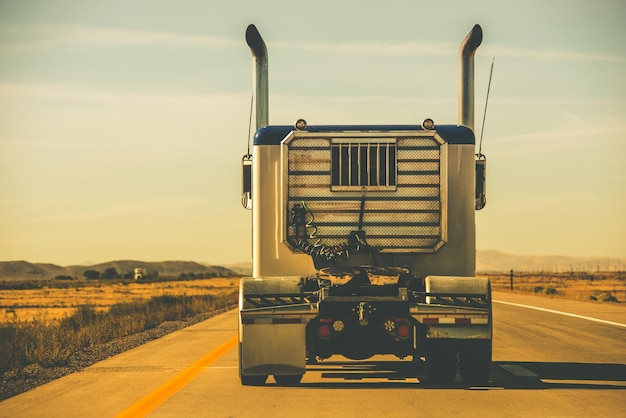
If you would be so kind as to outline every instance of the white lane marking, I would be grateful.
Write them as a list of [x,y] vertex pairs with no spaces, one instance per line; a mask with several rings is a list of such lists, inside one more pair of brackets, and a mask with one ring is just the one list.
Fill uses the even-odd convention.
[[572,317],[606,324],[626,328],[626,324],[604,320],[575,314],[560,311],[549,309],[537,307],[529,305],[508,302],[493,300],[493,302],[514,306],[527,308],[542,311],[563,315]]

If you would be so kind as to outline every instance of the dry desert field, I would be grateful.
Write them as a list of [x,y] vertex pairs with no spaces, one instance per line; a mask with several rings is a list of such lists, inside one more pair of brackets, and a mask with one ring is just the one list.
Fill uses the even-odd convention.
[[502,291],[510,291],[524,293],[531,293],[547,297],[558,298],[581,301],[588,301],[602,303],[604,302],[626,304],[626,272],[571,272],[549,273],[513,272],[513,284],[511,290],[511,279],[510,274],[486,274],[482,275],[490,278],[493,290]]
[[28,321],[36,319],[46,322],[61,318],[72,313],[77,307],[86,305],[102,311],[106,310],[116,303],[134,301],[140,299],[147,300],[153,297],[167,295],[177,296],[182,295],[190,296],[201,295],[225,295],[238,291],[239,277],[211,278],[203,279],[149,282],[107,281],[103,280],[95,281],[70,281],[66,283],[51,283],[51,285],[33,289],[22,289],[0,290],[0,323],[5,323],[9,321]]

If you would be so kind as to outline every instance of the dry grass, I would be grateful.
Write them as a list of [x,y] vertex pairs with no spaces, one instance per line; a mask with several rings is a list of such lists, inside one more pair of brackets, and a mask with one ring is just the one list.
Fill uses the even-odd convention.
[[32,289],[20,289],[19,284],[11,290],[0,290],[0,297],[4,322],[0,322],[0,372],[36,363],[44,367],[67,365],[72,355],[82,349],[149,330],[169,321],[180,321],[235,305],[238,298],[238,278],[214,278],[180,281],[164,281],[149,283],[103,281],[99,282],[66,283],[50,282],[48,286]]
[[[554,273],[514,273],[513,282],[513,292],[531,293],[550,297],[581,301],[590,301],[620,303],[626,303],[626,274],[619,272],[596,272],[592,273],[580,272]],[[485,274],[481,276],[490,277],[493,290],[504,291],[511,291],[511,285],[510,274]]]
[[205,279],[154,282],[149,283],[117,281],[81,282],[71,282],[66,286],[46,286],[34,289],[24,289],[0,290],[0,323],[37,320],[41,322],[50,322],[60,319],[73,313],[79,306],[87,306],[101,312],[107,311],[110,307],[118,303],[138,301],[165,295],[183,295],[187,296],[208,295],[217,296],[224,295],[236,290],[239,282],[239,278],[211,278]]

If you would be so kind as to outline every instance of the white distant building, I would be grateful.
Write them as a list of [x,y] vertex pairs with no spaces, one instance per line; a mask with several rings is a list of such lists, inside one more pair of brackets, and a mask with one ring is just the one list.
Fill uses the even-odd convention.
[[143,277],[143,269],[141,268],[135,268],[134,271],[134,279],[137,280],[141,280]]

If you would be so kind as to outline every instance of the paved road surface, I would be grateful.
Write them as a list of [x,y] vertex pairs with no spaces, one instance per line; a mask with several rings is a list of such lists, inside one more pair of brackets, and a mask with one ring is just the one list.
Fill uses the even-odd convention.
[[[237,327],[237,313],[232,311],[174,333],[94,365],[86,369],[0,403],[0,417],[112,417],[118,415],[164,417],[200,416],[215,417],[289,417],[330,416],[335,417],[404,416],[557,417],[626,416],[626,307],[556,300],[532,296],[495,293],[494,314],[494,364],[491,383],[485,388],[466,388],[460,382],[449,388],[431,386],[418,382],[420,372],[406,375],[393,374],[399,363],[391,362],[385,370],[368,362],[349,365],[336,361],[326,362],[308,371],[299,387],[277,387],[270,377],[266,387],[241,387],[237,375],[237,351],[234,344]],[[560,311],[589,318],[563,315],[552,311]],[[389,380],[382,375],[405,379]],[[526,306],[534,306],[545,310],[532,309]]]

